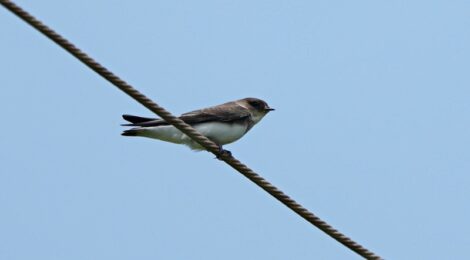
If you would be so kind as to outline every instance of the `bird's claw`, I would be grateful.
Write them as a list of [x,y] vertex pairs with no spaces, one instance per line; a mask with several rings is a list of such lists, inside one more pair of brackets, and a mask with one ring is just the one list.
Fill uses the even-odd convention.
[[222,159],[223,156],[227,156],[231,157],[232,155],[232,153],[228,150],[223,149],[222,146],[219,146],[219,153],[216,157],[215,159],[223,160]]

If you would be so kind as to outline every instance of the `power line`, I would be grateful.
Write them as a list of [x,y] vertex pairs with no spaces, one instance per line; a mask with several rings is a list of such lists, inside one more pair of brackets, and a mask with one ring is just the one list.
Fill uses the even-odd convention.
[[231,155],[220,151],[219,146],[198,132],[192,127],[151,100],[130,85],[97,62],[60,35],[48,27],[17,5],[11,1],[5,0],[0,0],[0,2],[3,6],[50,39],[104,78],[141,104],[181,131],[235,169],[303,218],[342,244],[366,259],[382,259],[376,255],[340,232],[299,204],[273,185]]

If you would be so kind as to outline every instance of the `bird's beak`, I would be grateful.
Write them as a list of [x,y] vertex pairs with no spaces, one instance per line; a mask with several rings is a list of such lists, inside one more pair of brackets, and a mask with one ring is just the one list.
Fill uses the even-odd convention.
[[273,111],[276,109],[272,108],[269,107],[264,109],[267,111]]

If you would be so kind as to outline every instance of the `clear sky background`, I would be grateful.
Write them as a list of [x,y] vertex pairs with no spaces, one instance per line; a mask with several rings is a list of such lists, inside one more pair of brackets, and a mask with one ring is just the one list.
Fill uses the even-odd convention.
[[[470,1],[93,1],[35,1],[17,0],[19,4],[161,105],[176,114],[245,97],[260,97],[278,110],[269,115],[240,141],[227,147],[234,155],[320,217],[361,244],[388,259],[461,259],[470,257],[470,26]],[[0,111],[0,259],[359,259],[356,255],[306,222],[235,171],[206,152],[195,153],[185,147],[144,138],[128,138],[120,136],[123,113],[152,116],[150,112],[114,87],[6,10],[0,7]]]

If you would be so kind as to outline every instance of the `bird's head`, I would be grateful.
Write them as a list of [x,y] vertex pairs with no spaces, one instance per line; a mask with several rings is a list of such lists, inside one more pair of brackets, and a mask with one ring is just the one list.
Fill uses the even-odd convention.
[[266,102],[260,99],[256,98],[245,98],[238,101],[241,105],[249,109],[252,115],[255,122],[257,122],[262,119],[265,115],[271,111],[273,111],[276,109],[269,107],[269,106]]

